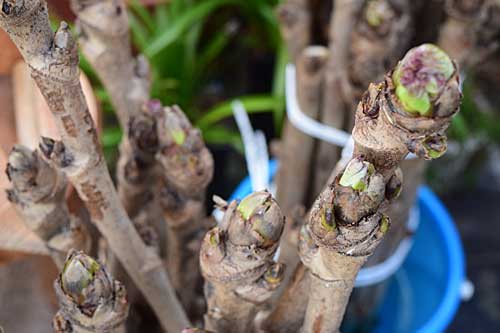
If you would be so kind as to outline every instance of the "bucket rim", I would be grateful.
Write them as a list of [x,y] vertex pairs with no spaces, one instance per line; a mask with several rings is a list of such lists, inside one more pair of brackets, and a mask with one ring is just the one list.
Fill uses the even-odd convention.
[[424,185],[419,188],[418,197],[419,205],[430,213],[444,243],[449,257],[447,271],[447,283],[445,293],[435,311],[433,316],[429,317],[426,323],[418,328],[415,332],[422,333],[439,333],[444,331],[452,321],[457,311],[461,301],[461,289],[462,285],[465,280],[465,255],[458,231],[450,214],[435,193],[427,186]]

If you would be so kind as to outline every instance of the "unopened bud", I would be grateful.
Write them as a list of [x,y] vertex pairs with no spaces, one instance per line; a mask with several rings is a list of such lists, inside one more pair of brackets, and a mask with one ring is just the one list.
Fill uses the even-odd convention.
[[89,256],[81,252],[74,251],[69,256],[60,276],[61,290],[82,308],[82,312],[92,315],[101,302],[102,298],[110,298],[113,292],[113,283],[111,279],[104,269],[99,263]]
[[228,229],[228,233],[233,243],[243,245],[258,244],[265,247],[278,241],[283,230],[284,222],[284,218],[278,205],[269,192],[265,191],[260,191],[251,194],[242,200],[233,214]]
[[411,114],[430,117],[433,113],[433,103],[445,87],[447,82],[454,73],[455,69],[453,63],[447,54],[435,45],[431,44],[424,44],[410,50],[398,64],[394,72],[392,77],[396,90],[396,94],[405,111]]

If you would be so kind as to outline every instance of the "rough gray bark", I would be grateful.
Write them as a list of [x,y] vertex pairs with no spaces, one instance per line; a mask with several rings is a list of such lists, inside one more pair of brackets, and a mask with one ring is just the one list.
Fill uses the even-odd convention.
[[201,291],[202,281],[199,265],[199,253],[202,240],[209,227],[206,222],[205,197],[207,187],[212,179],[214,164],[212,156],[202,139],[200,131],[193,127],[181,109],[177,106],[163,108],[155,113],[156,126],[158,133],[158,152],[156,156],[160,171],[160,179],[158,183],[157,190],[164,220],[167,228],[167,246],[166,265],[173,285],[176,290],[185,309],[190,313],[195,314],[200,312],[196,292]]
[[58,268],[62,268],[69,250],[73,249],[90,250],[90,238],[84,226],[76,216],[70,215],[65,199],[67,181],[64,174],[51,166],[40,157],[39,152],[31,150],[23,146],[17,145],[11,151],[6,171],[13,189],[7,190],[7,198],[13,204],[17,211],[23,218],[25,223],[45,244],[51,256]]
[[120,202],[108,172],[98,141],[95,128],[86,105],[79,80],[78,57],[76,46],[66,23],[62,23],[55,34],[51,31],[45,2],[38,0],[15,1],[11,0],[3,0],[0,15],[0,25],[10,36],[31,68],[31,72],[55,117],[57,126],[63,142],[56,142],[47,139],[42,142],[41,149],[45,156],[63,171],[74,186],[89,210],[92,220],[107,240],[111,248],[151,305],[165,329],[178,331],[190,324],[176,298],[160,259],[156,254],[148,249],[133,226]]
[[[349,55],[351,39],[351,34],[355,25],[359,11],[361,10],[364,0],[335,0],[330,19],[329,34],[329,48],[330,52],[325,74],[325,83],[323,93],[323,101],[320,120],[326,125],[336,128],[343,129],[344,125],[346,113],[346,105],[345,101],[352,99],[353,90],[348,75]],[[321,192],[327,181],[332,170],[340,157],[340,148],[327,142],[319,141],[317,144],[316,158],[313,163],[315,167],[313,175],[314,179],[310,198],[314,198]]]
[[220,208],[225,210],[224,218],[220,226],[215,228],[208,232],[203,241],[200,257],[200,263],[203,276],[206,280],[205,291],[208,307],[205,317],[205,328],[219,333],[234,332],[248,333],[254,331],[254,320],[260,306],[270,298],[273,292],[281,283],[283,276],[283,265],[274,262],[272,258],[277,248],[284,225],[284,218],[276,202],[268,192],[263,191],[250,194],[238,204],[235,200],[229,204],[217,199]]
[[[456,65],[440,50],[433,45],[425,44],[409,51],[393,72],[389,72],[382,83],[370,85],[358,106],[353,136],[355,144],[353,158],[325,189],[314,204],[307,223],[300,233],[299,246],[302,262],[309,270],[311,280],[307,305],[302,332],[338,332],[357,272],[379,243],[389,226],[389,218],[380,212],[399,194],[402,180],[398,165],[410,151],[423,159],[439,158],[446,150],[446,138],[444,133],[458,108],[461,96]],[[424,82],[420,82],[422,76],[416,75],[420,72],[430,72],[437,76],[437,93],[428,96],[425,81],[433,78],[426,76]],[[430,99],[427,108],[414,109],[413,94]],[[297,304],[305,302],[303,298],[292,300]],[[400,94],[407,88],[408,95]]]
[[280,25],[281,32],[286,44],[291,61],[295,63],[300,56],[302,52],[311,42],[311,15],[309,7],[308,0],[286,0],[277,7],[277,15]]
[[482,62],[496,50],[500,47],[499,39],[500,35],[500,4],[495,0],[446,0],[446,10],[447,18],[440,31],[438,44],[455,59],[456,59],[460,66],[465,69],[473,67]]
[[[288,216],[295,207],[305,205],[310,183],[314,143],[314,139],[300,130],[296,128],[290,122],[287,122],[284,129],[282,147],[280,154],[280,167],[277,177],[277,199],[282,209]],[[328,50],[320,46],[309,46],[301,54],[296,63],[297,77],[297,90],[298,102],[303,113],[314,119],[318,117],[320,109],[322,96],[321,91],[324,73],[324,67],[328,58]]]

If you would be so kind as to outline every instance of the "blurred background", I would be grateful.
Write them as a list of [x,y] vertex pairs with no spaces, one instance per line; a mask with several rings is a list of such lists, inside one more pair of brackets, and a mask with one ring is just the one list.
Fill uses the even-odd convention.
[[[134,51],[147,55],[152,69],[152,96],[161,100],[164,105],[179,104],[194,124],[199,127],[215,158],[215,173],[208,198],[214,193],[226,199],[247,173],[242,141],[232,116],[231,100],[242,100],[255,129],[263,130],[270,146],[280,136],[285,116],[285,91],[284,72],[288,59],[274,10],[279,0],[195,0],[145,1],[131,0],[129,6],[130,29]],[[483,64],[472,74],[466,74],[461,112],[454,118],[449,134],[455,147],[440,160],[432,162],[427,174],[427,183],[442,199],[453,217],[462,239],[466,254],[467,276],[475,287],[471,299],[463,302],[448,331],[456,333],[467,332],[494,332],[500,328],[500,57],[493,57],[491,61]],[[0,240],[3,249],[0,253],[0,309],[0,326],[16,328],[8,314],[16,313],[16,322],[25,319],[49,323],[55,304],[52,295],[38,295],[36,291],[41,288],[52,294],[50,279],[56,272],[49,259],[42,256],[27,255],[25,251],[43,253],[39,243],[22,233],[22,227],[1,194],[0,209],[2,226]],[[41,134],[54,133],[48,120],[50,115],[28,78],[17,51],[4,32],[0,30],[0,166],[4,168],[6,156],[15,142],[34,143]],[[122,134],[106,92],[86,60],[81,55],[81,68],[88,82],[86,90],[95,108],[95,118],[101,129],[101,138],[109,168],[113,171]],[[75,19],[65,0],[49,2],[54,26],[61,20],[71,22]],[[25,305],[18,295],[18,290],[33,297],[33,302],[47,311],[29,313],[21,310]],[[41,277],[32,285],[9,282],[12,287],[7,289],[1,287],[17,273]],[[35,126],[19,122],[15,119],[34,119]],[[16,237],[3,224],[11,221]],[[5,178],[0,178],[0,187],[5,188]],[[74,199],[73,209],[78,209],[78,200]],[[39,328],[25,332],[43,332]],[[19,332],[13,329],[5,332]]]

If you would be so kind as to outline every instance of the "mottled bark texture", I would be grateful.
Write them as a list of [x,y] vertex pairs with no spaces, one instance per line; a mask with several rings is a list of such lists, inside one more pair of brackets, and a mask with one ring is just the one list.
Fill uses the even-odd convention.
[[[287,284],[284,293],[280,296],[279,301],[275,308],[264,322],[261,328],[262,332],[298,332],[302,325],[307,306],[307,301],[309,296],[310,276],[305,266],[299,263],[294,271],[291,279]],[[297,302],[296,299],[303,300],[303,302]]]
[[302,329],[303,332],[338,332],[354,283],[357,273],[389,228],[389,218],[379,212],[378,209],[385,198],[385,187],[384,176],[375,170],[374,165],[359,157],[350,161],[345,170],[338,175],[334,182],[325,189],[313,205],[308,223],[303,227],[299,244],[302,262],[307,267],[310,280],[309,300]]
[[[277,199],[281,208],[285,214],[289,215],[296,206],[302,206],[306,204],[306,198],[310,184],[311,166],[313,155],[314,139],[300,130],[296,128],[290,122],[286,122],[283,135],[282,146],[280,153],[280,167],[277,177]],[[328,49],[320,46],[309,46],[301,54],[296,63],[297,75],[297,90],[298,102],[302,112],[312,118],[317,118],[321,104],[322,92],[321,90],[324,76],[324,67],[328,58]]]
[[[330,20],[329,33],[329,48],[330,52],[325,74],[325,81],[323,93],[323,100],[320,119],[323,124],[340,129],[344,127],[346,111],[346,100],[351,100],[353,90],[348,76],[349,54],[351,39],[351,35],[359,13],[362,7],[364,0],[335,0]],[[320,193],[327,182],[329,176],[340,156],[340,148],[324,141],[318,141],[317,146],[316,157],[313,163],[315,167],[313,175],[314,179],[310,198],[314,198]]]
[[173,285],[182,303],[189,313],[199,313],[201,309],[196,309],[196,305],[202,303],[197,298],[196,293],[202,291],[203,281],[200,273],[198,257],[203,236],[209,228],[206,222],[205,201],[206,188],[212,179],[214,164],[212,156],[202,139],[200,131],[193,127],[185,115],[179,107],[174,106],[161,109],[155,113],[156,126],[158,133],[158,152],[156,156],[159,165],[161,178],[158,183],[159,200],[167,227],[167,267]]
[[284,267],[272,259],[278,246],[285,220],[276,202],[268,192],[260,191],[252,194],[243,199],[239,204],[235,200],[229,204],[217,199],[219,208],[225,210],[224,218],[220,225],[208,232],[203,241],[200,257],[200,263],[203,275],[206,280],[205,291],[208,307],[205,317],[205,328],[219,333],[230,332],[254,332],[254,319],[261,305],[269,299],[282,280]]
[[[365,3],[352,35],[350,67],[350,78],[353,83],[362,87],[366,87],[369,83],[379,81],[382,79],[387,70],[393,67],[403,54],[411,39],[412,33],[410,5],[408,3],[397,9],[390,0],[370,0]],[[367,88],[362,88],[362,92]]]
[[[446,139],[444,132],[449,125],[452,115],[458,111],[461,96],[459,88],[457,68],[443,51],[430,44],[425,44],[409,51],[395,69],[387,74],[383,82],[371,85],[358,105],[353,136],[355,144],[353,158],[317,199],[309,216],[308,222],[301,231],[299,242],[299,250],[303,264],[308,268],[310,277],[309,299],[302,332],[338,332],[345,309],[358,271],[386,233],[389,225],[389,218],[380,212],[399,194],[402,180],[398,165],[410,151],[425,159],[439,158],[446,150]],[[305,299],[296,299],[295,303],[303,303]]]
[[144,57],[140,56],[136,59],[132,57],[130,41],[127,11],[123,0],[71,0],[71,6],[77,17],[77,22],[79,41],[82,51],[95,70],[109,94],[125,136],[120,145],[120,156],[117,166],[118,192],[121,200],[130,217],[134,217],[145,204],[151,200],[151,189],[155,176],[154,160],[155,146],[150,137],[145,137],[151,124],[143,113],[144,103],[148,100],[150,85],[148,63]]
[[0,26],[9,34],[30,67],[32,75],[53,113],[62,141],[58,142],[48,139],[42,140],[41,149],[47,159],[64,172],[88,208],[92,220],[109,243],[110,247],[153,308],[164,328],[173,331],[178,331],[189,325],[188,321],[175,295],[159,257],[144,244],[121,204],[106,166],[98,140],[95,128],[86,105],[79,80],[78,55],[75,42],[66,23],[62,22],[55,34],[51,30],[48,18],[46,2],[38,0],[27,0],[23,1],[3,0],[0,15]]
[[143,103],[148,99],[150,85],[148,64],[144,57],[140,56],[135,60],[132,55],[129,34],[129,26],[126,6],[124,0],[71,0],[71,6],[77,17],[77,29],[80,47],[100,78],[109,93],[113,105],[114,105],[122,128],[126,130],[130,117],[139,114]]
[[[391,227],[371,257],[367,261],[364,267],[370,267],[379,264],[387,259],[396,251],[402,240],[411,235],[408,229],[408,219],[412,208],[416,201],[417,195],[417,191],[424,179],[424,172],[428,162],[418,159],[408,159],[401,162],[401,169],[404,176],[404,185],[398,198],[395,199],[387,209],[386,215],[391,218]],[[371,286],[363,287],[354,289],[347,308],[345,317],[349,324],[357,327],[364,328],[369,330],[375,328],[370,326],[377,321],[374,320],[388,285],[384,282]]]
[[414,1],[404,0],[399,1],[383,0],[370,0],[365,2],[352,33],[349,49],[350,58],[349,63],[349,79],[353,88],[352,100],[345,102],[349,105],[347,127],[350,132],[354,123],[354,112],[357,104],[362,94],[367,88],[370,83],[381,81],[385,73],[396,65],[397,61],[403,56],[414,36]]
[[67,260],[59,276],[54,283],[54,287],[59,302],[60,310],[54,319],[53,325],[56,332],[95,333],[123,333],[123,325],[127,317],[129,308],[125,289],[121,283],[113,278],[102,265],[82,252],[72,251],[68,256]]
[[10,151],[6,172],[13,188],[7,190],[7,198],[13,204],[17,211],[23,218],[26,224],[45,244],[52,258],[60,270],[63,266],[69,250],[73,249],[88,250],[90,246],[90,238],[84,226],[76,216],[70,215],[65,199],[65,194],[67,187],[67,181],[64,174],[51,166],[41,158],[38,151],[33,151],[23,146],[17,145]]
[[441,47],[453,58],[457,61],[461,68],[470,68],[482,62],[500,46],[500,3],[496,0],[446,0],[446,8],[447,19],[441,28],[438,44]]
[[[295,127],[290,122],[286,122],[283,134],[282,148],[280,152],[280,166],[277,177],[277,200],[283,212],[291,222],[293,213],[299,208],[307,206],[307,198],[311,185],[314,155],[314,139]],[[297,91],[298,101],[302,112],[313,118],[318,118],[321,104],[324,69],[328,55],[328,49],[320,46],[310,46],[303,51],[296,64],[297,72]],[[296,240],[292,237],[295,223],[287,223],[281,242],[281,247],[284,263],[292,270],[300,260],[296,254]],[[288,270],[286,276],[291,276]]]
[[[117,165],[118,194],[129,216],[134,217],[138,214],[154,200],[154,185],[156,180],[159,176],[159,172],[156,161],[155,156],[158,151],[158,138],[154,113],[162,109],[161,103],[155,100],[151,100],[143,104],[141,111],[130,117],[125,136],[120,145],[120,156]],[[150,211],[151,218],[153,216],[152,211]]]
[[311,42],[311,16],[308,0],[285,0],[277,8],[277,16],[279,21],[281,33],[287,47],[290,59],[295,64],[302,52]]

